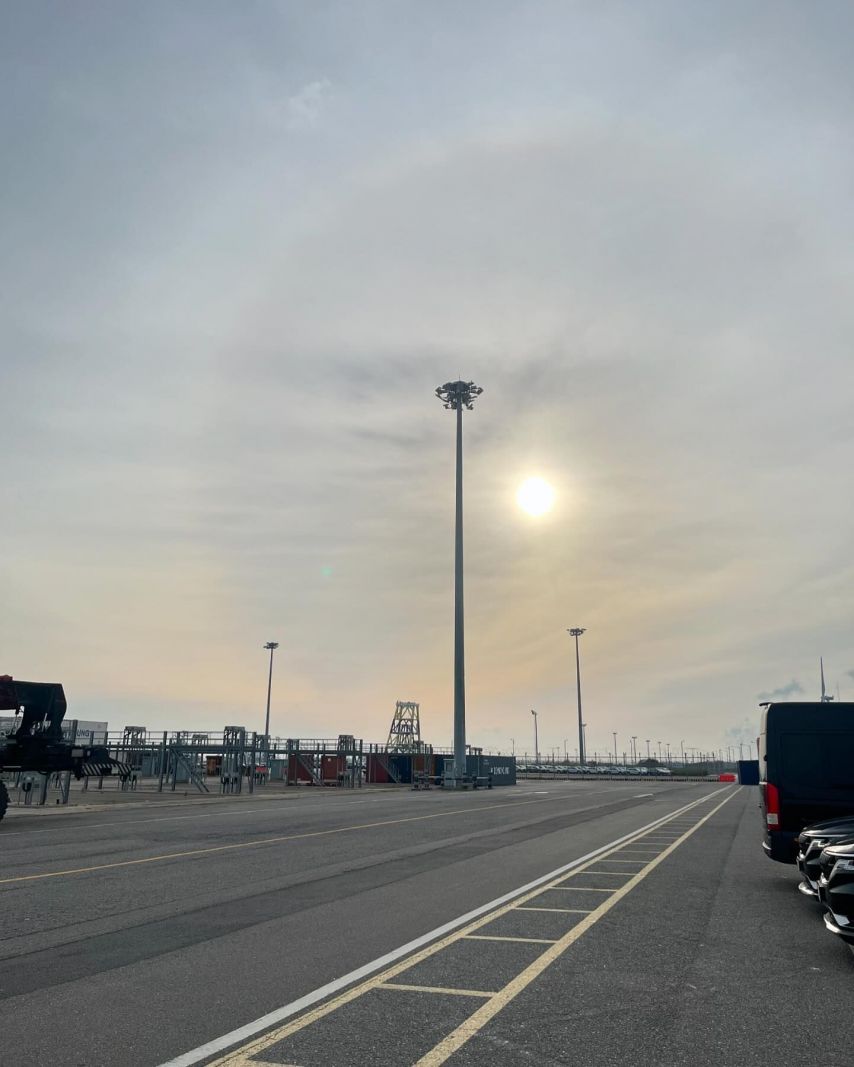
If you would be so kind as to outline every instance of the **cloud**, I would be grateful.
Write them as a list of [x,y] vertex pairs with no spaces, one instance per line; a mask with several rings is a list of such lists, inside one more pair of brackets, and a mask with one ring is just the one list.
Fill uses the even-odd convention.
[[292,129],[307,129],[314,128],[317,124],[321,114],[329,99],[332,89],[332,84],[326,77],[305,84],[299,91],[287,100],[287,126]]
[[798,694],[802,694],[804,690],[800,683],[796,679],[792,679],[789,683],[770,692],[764,692],[757,695],[757,699],[764,701],[768,701],[785,698]]

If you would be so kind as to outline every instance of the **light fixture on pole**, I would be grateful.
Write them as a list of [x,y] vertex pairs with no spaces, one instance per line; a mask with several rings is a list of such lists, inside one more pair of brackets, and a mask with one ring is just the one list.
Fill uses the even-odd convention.
[[455,517],[455,584],[454,696],[454,780],[445,784],[458,787],[465,785],[466,771],[464,632],[463,563],[463,479],[462,416],[463,408],[471,410],[475,399],[482,393],[482,389],[471,382],[458,381],[448,382],[436,389],[436,394],[446,408],[456,411],[456,494]]
[[586,632],[585,628],[576,627],[566,630],[575,640],[577,685],[577,713],[578,721],[580,762],[583,766],[586,761],[586,751],[584,739],[584,733],[582,721],[582,707],[580,673],[579,637]]
[[617,748],[617,732],[613,730],[614,750],[614,759],[615,765],[618,761]]
[[647,760],[651,759],[650,754],[650,739],[646,739],[647,753]]
[[267,697],[266,705],[265,728],[264,732],[268,751],[269,749],[270,717],[271,692],[273,661],[273,653],[279,646],[279,642],[269,641],[262,648],[269,650],[270,654]]
[[533,709],[531,709],[531,713],[534,719],[535,749],[535,763],[539,763],[538,731],[538,713]]
[[631,739],[632,743],[633,753],[633,763],[637,763],[638,758],[637,747],[637,741],[638,739],[636,735],[632,735]]

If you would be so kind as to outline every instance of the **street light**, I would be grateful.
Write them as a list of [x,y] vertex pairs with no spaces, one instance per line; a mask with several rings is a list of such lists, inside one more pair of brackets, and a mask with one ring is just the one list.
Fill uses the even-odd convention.
[[538,731],[538,713],[533,709],[531,709],[531,713],[534,719],[535,749],[535,762],[539,763]]
[[515,758],[515,738],[511,738],[512,754]]
[[262,648],[269,650],[270,654],[267,697],[266,706],[265,729],[265,737],[268,749],[269,751],[270,715],[271,691],[273,660],[273,653],[279,646],[279,642],[269,641]]
[[580,670],[579,637],[586,632],[585,628],[576,627],[566,630],[575,640],[577,684],[577,709],[579,736],[580,764],[584,765],[586,761],[586,751],[584,739],[584,732],[582,720],[582,706],[581,693]]
[[644,739],[646,740],[647,752],[647,758],[649,761],[650,757],[650,739]]
[[615,765],[618,761],[617,750],[617,732],[613,730],[614,750],[614,759]]
[[633,763],[637,763],[638,759],[637,748],[637,741],[638,739],[636,735],[632,735],[631,739],[632,743],[633,757]]
[[681,739],[680,742],[681,756],[681,760],[684,768],[685,763],[684,740],[685,739]]
[[483,390],[472,382],[457,381],[448,382],[436,389],[436,396],[442,401],[445,408],[456,411],[456,499],[455,522],[455,632],[454,655],[454,782],[452,787],[461,785],[466,775],[465,707],[464,630],[463,572],[463,494],[462,417],[463,408],[471,410],[475,399]]
[[567,748],[568,742],[568,738],[564,738],[563,740],[564,754],[564,758],[565,762],[568,762],[568,752]]

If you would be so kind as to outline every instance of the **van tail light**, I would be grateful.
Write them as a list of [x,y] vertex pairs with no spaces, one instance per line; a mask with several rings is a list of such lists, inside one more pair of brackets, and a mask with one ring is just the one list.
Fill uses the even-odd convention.
[[765,783],[766,820],[767,828],[775,828],[779,826],[780,803],[778,788],[771,783]]

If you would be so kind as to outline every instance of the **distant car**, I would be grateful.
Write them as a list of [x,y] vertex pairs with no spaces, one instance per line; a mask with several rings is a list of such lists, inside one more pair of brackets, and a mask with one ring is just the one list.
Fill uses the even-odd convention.
[[823,849],[829,846],[854,840],[854,816],[844,818],[826,821],[805,828],[798,837],[798,847],[797,864],[802,876],[802,880],[798,887],[802,894],[818,899],[818,883],[821,874],[819,860]]
[[819,862],[821,872],[818,884],[818,892],[819,900],[825,910],[824,917],[825,925],[829,931],[839,936],[850,945],[854,945],[854,842],[844,844],[830,845],[822,851]]

